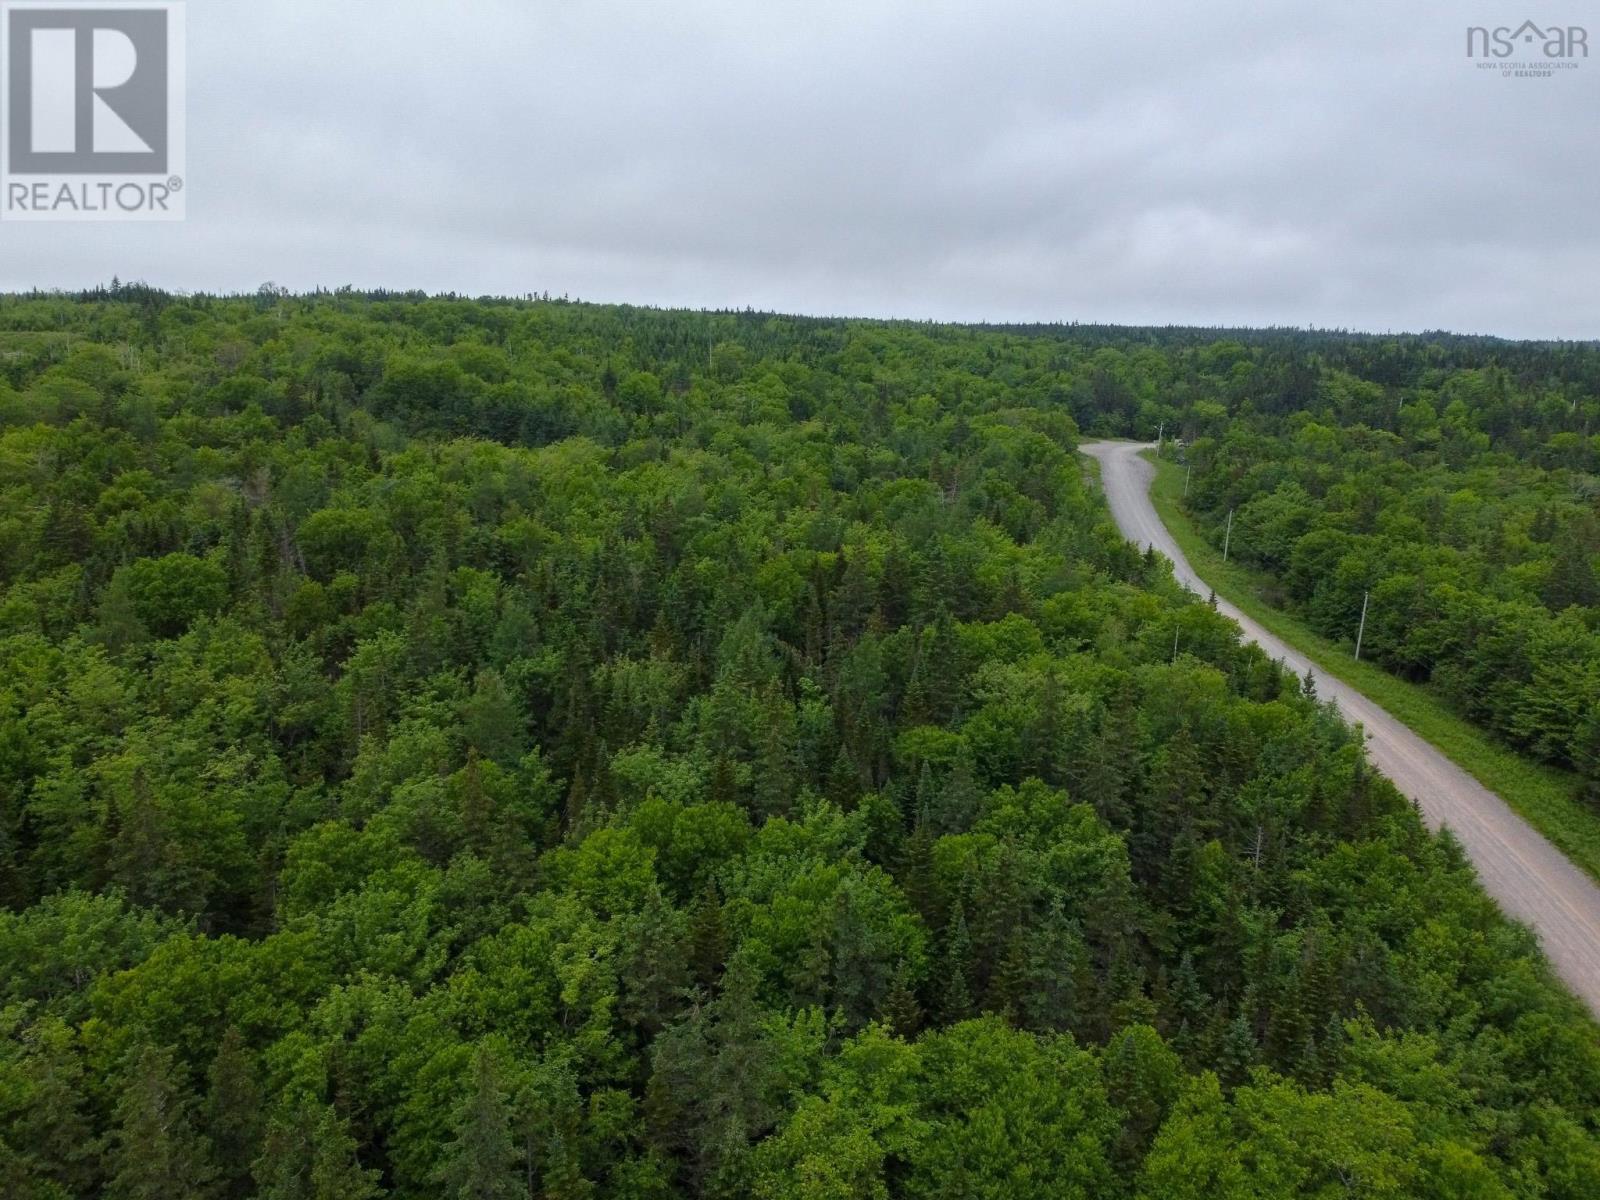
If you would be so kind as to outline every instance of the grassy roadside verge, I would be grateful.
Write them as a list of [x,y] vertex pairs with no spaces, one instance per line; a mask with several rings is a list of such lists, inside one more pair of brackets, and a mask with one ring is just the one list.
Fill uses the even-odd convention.
[[1493,791],[1590,876],[1600,881],[1600,817],[1575,799],[1576,778],[1569,773],[1522,758],[1452,711],[1425,688],[1399,679],[1375,665],[1353,661],[1352,647],[1320,636],[1293,615],[1272,606],[1262,599],[1267,576],[1237,562],[1223,563],[1220,552],[1205,541],[1181,507],[1185,471],[1172,461],[1159,461],[1151,493],[1156,511],[1197,573],[1218,593],[1329,673],[1372,699]]

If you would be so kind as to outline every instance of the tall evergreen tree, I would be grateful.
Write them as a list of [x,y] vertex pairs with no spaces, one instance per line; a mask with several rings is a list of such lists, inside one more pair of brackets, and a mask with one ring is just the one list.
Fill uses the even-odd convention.
[[480,1045],[474,1052],[468,1086],[452,1117],[453,1139],[443,1148],[443,1158],[434,1176],[447,1196],[460,1200],[510,1200],[523,1192],[524,1186],[520,1152],[511,1134],[511,1116],[497,1058],[487,1046]]
[[131,1055],[121,1095],[114,1110],[116,1123],[110,1156],[111,1172],[105,1195],[111,1200],[168,1200],[176,1196],[203,1198],[212,1195],[217,1172],[206,1143],[196,1129],[194,1119],[195,1101],[181,1081],[172,1050],[147,1045]]
[[375,1200],[384,1194],[378,1183],[379,1171],[361,1166],[356,1143],[345,1122],[332,1107],[306,1098],[293,1103],[269,1124],[262,1151],[252,1168],[260,1200]]
[[244,1038],[237,1026],[230,1026],[224,1034],[208,1073],[209,1086],[204,1105],[204,1126],[211,1143],[224,1196],[239,1197],[248,1195],[250,1186],[250,1167],[259,1153],[262,1133],[262,1094]]

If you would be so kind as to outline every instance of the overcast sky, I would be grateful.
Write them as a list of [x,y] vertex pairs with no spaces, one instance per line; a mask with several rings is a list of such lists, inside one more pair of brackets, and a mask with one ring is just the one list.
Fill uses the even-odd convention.
[[[1342,326],[1374,330],[1442,328],[1518,336],[1600,337],[1600,11],[1544,1],[1147,3],[971,2],[609,0],[189,0],[188,221],[183,224],[0,224],[0,288],[75,287],[120,277],[188,291],[352,284],[480,294],[543,291],[594,300],[920,318]],[[1516,79],[1473,68],[1465,56],[1467,25],[1586,19],[1597,56],[1556,79]]]

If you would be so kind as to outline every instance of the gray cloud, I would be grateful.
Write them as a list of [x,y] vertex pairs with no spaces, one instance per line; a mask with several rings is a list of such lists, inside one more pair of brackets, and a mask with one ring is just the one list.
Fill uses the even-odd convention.
[[552,291],[595,299],[959,319],[1321,324],[1373,329],[1449,328],[1522,336],[1600,337],[1599,155],[1593,138],[1600,56],[1559,80],[1503,79],[1465,60],[1465,26],[1567,16],[1499,3],[1153,3],[1140,6],[981,2],[554,3],[499,0],[327,4],[301,0],[190,0],[189,221],[182,225],[0,225],[0,287],[78,286],[120,275],[179,289],[244,289],[269,278],[295,288],[346,283],[478,292]]

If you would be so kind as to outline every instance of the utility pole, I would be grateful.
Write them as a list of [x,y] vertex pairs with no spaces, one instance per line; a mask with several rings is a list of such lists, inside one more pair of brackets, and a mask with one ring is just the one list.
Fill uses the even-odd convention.
[[1355,660],[1359,662],[1370,597],[1370,589],[1364,593],[1363,605],[1355,650]]
[[1175,625],[1174,636],[1174,643],[1171,662],[1175,663],[1176,657],[1178,651],[1180,628]]
[[1224,556],[1223,560],[1225,564],[1228,560],[1231,545],[1231,529],[1233,522],[1234,514],[1234,510],[1230,509],[1225,537]]
[[1193,465],[1191,461],[1187,466],[1183,496],[1187,498],[1192,477]]
[[1162,457],[1164,445],[1164,421],[1158,425],[1158,458]]

